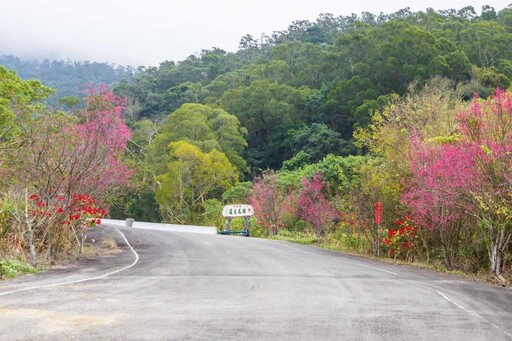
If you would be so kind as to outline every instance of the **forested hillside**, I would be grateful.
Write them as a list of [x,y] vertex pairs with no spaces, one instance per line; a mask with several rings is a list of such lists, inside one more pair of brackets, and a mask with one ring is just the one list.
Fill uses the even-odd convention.
[[[437,267],[475,273],[488,269],[493,275],[512,274],[512,36],[512,7],[500,9],[484,6],[480,13],[471,7],[453,10],[414,12],[405,9],[392,14],[339,16],[321,14],[316,21],[294,21],[286,30],[259,37],[242,36],[239,50],[230,54],[216,47],[181,61],[164,61],[157,67],[139,67],[132,78],[119,81],[111,89],[90,87],[81,105],[68,100],[65,113],[41,101],[52,91],[33,81],[24,81],[4,69],[5,84],[1,90],[0,151],[2,202],[5,214],[0,216],[0,250],[41,248],[51,259],[54,230],[39,230],[50,209],[69,210],[58,198],[77,198],[75,205],[93,205],[63,219],[72,226],[97,216],[96,205],[108,208],[111,217],[223,227],[222,206],[234,203],[251,203],[255,209],[251,233],[256,236],[279,236],[360,253],[368,253],[412,262],[421,261]],[[20,219],[23,202],[35,205],[32,220]],[[107,169],[96,165],[98,154],[108,158]],[[31,177],[20,177],[21,169],[37,169]],[[106,172],[104,177],[89,168],[93,164]],[[382,218],[375,221],[375,208],[382,208]],[[79,179],[74,164],[84,168]],[[71,249],[73,234],[68,234],[67,244]],[[72,154],[77,153],[82,157],[72,162]],[[122,76],[128,68],[113,73]],[[96,139],[83,139],[88,133]],[[41,143],[44,148],[29,149]]]
[[76,62],[59,60],[51,61],[47,59],[41,61],[31,60],[23,60],[14,56],[4,55],[0,57],[0,64],[9,69],[16,71],[19,76],[24,79],[35,79],[39,80],[48,86],[56,90],[55,99],[70,96],[75,96],[80,98],[83,94],[85,85],[106,85],[111,86],[124,80],[129,81],[136,69],[128,66],[118,66],[105,63],[91,62],[87,61],[83,62]]
[[[404,95],[410,85],[421,86],[429,79],[438,76],[454,80],[454,89],[467,100],[476,92],[485,98],[497,88],[507,88],[512,78],[512,8],[497,11],[487,6],[480,15],[471,6],[459,10],[433,11],[412,13],[406,9],[390,15],[364,13],[359,16],[337,17],[324,13],[314,22],[296,21],[284,31],[274,32],[271,36],[253,37],[247,35],[241,39],[239,52],[233,54],[214,48],[180,62],[162,62],[159,67],[142,68],[135,76],[133,83],[116,86],[116,93],[129,96],[133,110],[133,121],[145,118],[161,120],[185,103],[199,103],[221,108],[237,116],[243,127],[248,129],[246,158],[253,169],[279,168],[283,161],[295,155],[302,149],[313,148],[298,137],[307,135],[314,139],[323,133],[342,147],[336,152],[343,155],[356,152],[351,143],[353,129],[369,124],[371,112],[386,105],[392,94]],[[332,150],[323,152],[311,151],[310,161],[316,161]],[[318,124],[317,131],[310,132],[312,122]]]

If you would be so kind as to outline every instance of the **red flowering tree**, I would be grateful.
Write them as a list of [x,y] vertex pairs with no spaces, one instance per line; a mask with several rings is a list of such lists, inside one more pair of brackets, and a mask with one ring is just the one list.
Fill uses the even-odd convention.
[[67,171],[68,175],[64,191],[68,193],[83,193],[103,197],[106,193],[126,184],[133,171],[122,163],[122,157],[125,151],[126,145],[132,134],[130,129],[124,122],[123,111],[126,105],[126,101],[115,96],[112,91],[103,86],[98,89],[91,87],[85,100],[87,105],[79,116],[80,122],[65,130],[74,141],[72,159]]
[[52,198],[43,198],[36,194],[29,194],[27,188],[24,193],[16,192],[11,192],[11,198],[15,204],[11,208],[11,213],[15,220],[12,226],[12,232],[19,236],[18,240],[28,249],[31,263],[36,266],[38,254],[43,253],[46,259],[54,259],[59,253],[75,249],[82,254],[87,228],[101,223],[101,219],[106,214],[105,210],[98,207],[95,199],[87,195],[74,195],[69,198],[59,195]]
[[468,109],[457,116],[460,131],[463,135],[462,149],[470,153],[476,174],[476,178],[469,188],[469,197],[471,202],[476,208],[471,212],[479,220],[487,239],[487,243],[490,262],[490,271],[499,276],[506,251],[510,244],[512,235],[512,93],[508,93],[502,90],[498,90],[492,98],[484,101],[475,97]]
[[279,186],[277,173],[269,172],[258,178],[254,182],[249,201],[254,208],[254,215],[260,225],[266,230],[267,234],[277,234],[278,228],[282,226],[282,221],[284,216],[289,210],[291,206],[290,204],[292,196]]
[[[402,201],[411,211],[414,221],[424,229],[438,233],[440,237],[444,256],[444,263],[449,270],[453,269],[458,243],[458,238],[465,214],[472,207],[464,198],[465,193],[472,188],[476,178],[473,160],[470,152],[457,144],[448,143],[444,144],[422,142],[417,136],[410,141],[412,148],[409,164],[412,175],[405,183],[405,190],[402,196]],[[425,246],[428,260],[428,245]]]
[[[410,166],[413,175],[411,180],[406,184],[408,188],[401,199],[413,210],[415,220],[424,226],[441,231],[441,239],[444,233],[455,232],[466,214],[477,218],[487,241],[491,273],[499,276],[512,236],[512,94],[498,89],[493,97],[485,101],[475,97],[468,109],[457,115],[459,134],[457,141],[438,145],[415,141],[412,142],[415,150],[412,154]],[[443,244],[456,243],[457,234],[444,239]]]
[[311,180],[304,178],[302,180],[302,189],[297,203],[297,207],[299,214],[302,219],[311,223],[315,229],[317,236],[322,235],[325,229],[337,219],[338,213],[334,204],[327,199],[324,193],[329,191],[329,185],[323,178],[322,174],[317,173],[313,175]]
[[[10,160],[9,177],[15,185],[11,185],[11,197],[21,203],[27,202],[27,193],[32,193],[40,198],[37,202],[45,205],[44,214],[37,214],[25,219],[18,220],[24,227],[19,229],[39,240],[48,250],[48,259],[56,258],[62,244],[76,244],[80,250],[85,235],[82,227],[87,225],[84,212],[80,213],[80,220],[73,211],[76,205],[76,195],[100,198],[100,203],[94,203],[94,207],[106,205],[115,191],[126,184],[132,172],[122,161],[124,150],[132,132],[123,121],[122,108],[123,101],[115,97],[111,91],[103,87],[98,90],[91,88],[86,99],[86,108],[76,116],[53,114],[42,115],[34,120],[30,137],[24,145],[15,152]],[[65,208],[53,204],[61,196],[67,204]],[[65,211],[56,215],[54,209],[60,208]],[[66,219],[56,218],[62,214],[67,215]],[[26,208],[25,218],[29,213]],[[25,207],[31,206],[25,203]]]
[[419,229],[407,215],[405,218],[396,221],[396,227],[383,230],[383,236],[381,239],[383,246],[387,251],[389,256],[394,258],[401,257],[406,260],[413,261],[415,257],[419,252],[418,244],[419,238],[417,233]]
[[35,121],[32,135],[28,143],[18,151],[13,159],[11,176],[19,179],[26,185],[33,185],[40,196],[50,198],[56,195],[63,195],[68,197],[76,193],[88,194],[101,198],[126,183],[132,173],[131,169],[122,164],[122,157],[131,132],[123,120],[121,102],[106,87],[99,90],[91,89],[86,101],[88,105],[78,117],[55,115],[45,115]]

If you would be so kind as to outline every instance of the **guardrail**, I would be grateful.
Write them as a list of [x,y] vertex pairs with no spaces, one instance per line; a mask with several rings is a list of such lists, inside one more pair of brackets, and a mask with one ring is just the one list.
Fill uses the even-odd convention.
[[126,220],[102,219],[102,224],[106,225],[110,225],[118,227],[129,227],[137,229],[144,229],[165,231],[178,232],[198,233],[205,234],[217,234],[217,228],[209,226],[182,225],[174,224],[152,223],[135,221],[130,218]]

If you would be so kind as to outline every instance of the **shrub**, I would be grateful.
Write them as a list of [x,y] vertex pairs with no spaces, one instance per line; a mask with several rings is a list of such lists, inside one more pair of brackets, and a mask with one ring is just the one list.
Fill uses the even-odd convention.
[[0,278],[12,278],[22,273],[32,273],[36,272],[36,269],[24,262],[20,260],[2,260],[0,263]]

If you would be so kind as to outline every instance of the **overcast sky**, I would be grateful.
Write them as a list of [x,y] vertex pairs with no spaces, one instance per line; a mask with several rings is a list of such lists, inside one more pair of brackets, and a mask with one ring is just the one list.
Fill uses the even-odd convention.
[[451,8],[458,9],[472,5],[479,14],[483,5],[488,4],[498,11],[508,6],[512,0],[449,0],[407,1],[387,0],[375,1],[363,0],[347,2],[340,0],[296,0],[292,1],[262,0],[91,0],[84,1],[68,0],[0,0],[0,54],[11,54],[26,58],[42,58],[116,63],[122,65],[156,65],[165,60],[181,61],[190,55],[212,47],[218,47],[230,52],[236,51],[241,37],[248,33],[257,38],[263,33],[270,34],[274,31],[285,30],[293,20],[315,20],[320,13],[331,13],[336,16],[341,15],[359,14],[364,11],[377,14],[381,12],[388,14],[409,6],[412,11],[425,10],[428,6],[438,10]]

